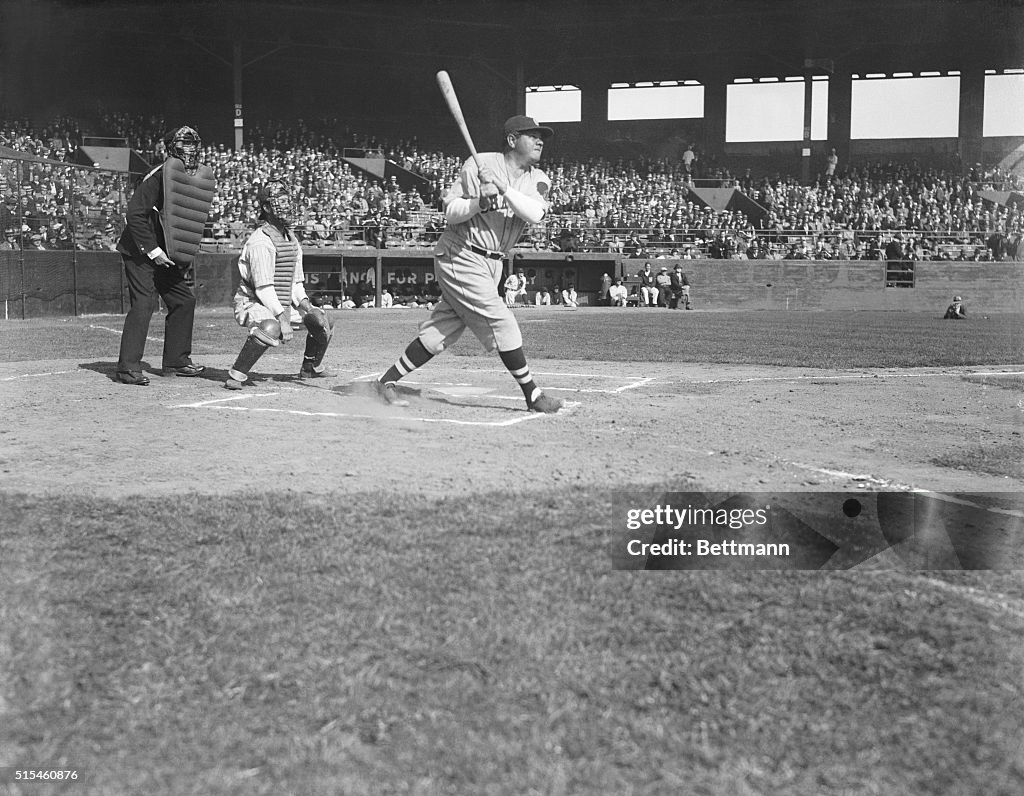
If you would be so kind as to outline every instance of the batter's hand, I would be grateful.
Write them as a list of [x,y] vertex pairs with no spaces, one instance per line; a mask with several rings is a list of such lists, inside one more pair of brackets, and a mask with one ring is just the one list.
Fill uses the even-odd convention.
[[160,253],[154,260],[154,263],[159,266],[166,267],[175,267],[176,263],[164,254]]
[[495,171],[489,166],[485,164],[480,167],[479,176],[483,191],[489,185],[493,186],[498,194],[504,194],[508,187],[508,183],[506,179]]

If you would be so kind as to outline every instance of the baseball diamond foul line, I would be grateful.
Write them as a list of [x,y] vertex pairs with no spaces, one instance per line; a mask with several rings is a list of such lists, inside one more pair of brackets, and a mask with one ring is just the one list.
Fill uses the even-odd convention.
[[[89,328],[111,332],[115,334],[121,335],[122,331],[103,326],[93,324],[89,324]],[[157,337],[147,336],[145,340],[155,342],[163,342],[163,338]]]
[[263,393],[243,395],[238,395],[198,402],[171,406],[168,408],[201,408],[231,401],[246,400],[244,399],[268,397],[280,394],[274,391],[269,393]]
[[969,586],[954,584],[934,578],[928,577],[923,579],[932,586],[942,590],[951,592],[978,605],[993,611],[1008,613],[1020,619],[1024,619],[1024,609],[1022,601],[1011,596],[997,592],[991,592],[987,593]]
[[74,370],[66,370],[63,371],[35,373],[21,374],[20,375],[4,377],[0,381],[9,381],[17,379],[39,377],[43,376],[62,375],[77,372]]
[[1024,375],[1024,371],[944,371],[940,372],[871,373],[863,374],[826,374],[735,378],[701,379],[687,380],[687,383],[741,383],[783,381],[817,380],[867,379],[880,378],[917,378],[958,376],[1007,376]]

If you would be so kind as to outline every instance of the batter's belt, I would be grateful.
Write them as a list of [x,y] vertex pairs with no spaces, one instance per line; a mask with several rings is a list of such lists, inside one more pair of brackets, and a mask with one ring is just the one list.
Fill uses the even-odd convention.
[[477,254],[493,260],[500,260],[504,259],[504,254],[500,252],[496,252],[470,243],[469,248],[471,251]]

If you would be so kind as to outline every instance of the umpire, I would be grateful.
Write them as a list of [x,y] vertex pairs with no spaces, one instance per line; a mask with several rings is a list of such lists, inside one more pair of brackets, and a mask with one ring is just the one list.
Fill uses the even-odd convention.
[[190,127],[179,127],[169,133],[164,140],[168,155],[167,161],[149,172],[139,185],[127,205],[125,229],[116,247],[122,256],[129,293],[130,307],[123,326],[116,378],[121,383],[140,386],[149,385],[149,379],[142,371],[142,360],[151,319],[158,306],[158,294],[167,308],[162,363],[163,375],[198,376],[205,368],[192,362],[191,351],[196,300],[187,278],[187,269],[181,267],[170,257],[161,219],[165,204],[165,170],[173,157],[179,159],[186,175],[194,176],[198,167],[201,142],[198,132]]

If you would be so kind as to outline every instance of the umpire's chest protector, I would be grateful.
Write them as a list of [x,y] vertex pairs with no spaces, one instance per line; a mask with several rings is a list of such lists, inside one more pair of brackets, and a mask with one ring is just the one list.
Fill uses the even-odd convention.
[[189,174],[180,159],[171,157],[165,161],[163,168],[163,204],[161,219],[168,256],[182,267],[191,265],[198,251],[215,191],[215,183],[212,168],[201,163],[194,174]]

